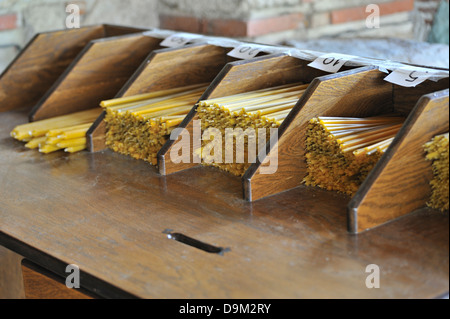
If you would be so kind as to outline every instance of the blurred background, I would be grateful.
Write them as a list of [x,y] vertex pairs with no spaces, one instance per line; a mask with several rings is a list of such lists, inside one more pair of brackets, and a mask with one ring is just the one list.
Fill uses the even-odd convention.
[[268,0],[85,0],[77,1],[55,0],[0,0],[0,73],[36,33],[65,29],[67,17],[71,14],[65,10],[69,4],[76,4],[80,10],[80,22],[82,26],[106,23],[147,28],[159,28],[234,38],[261,43],[289,45],[300,48],[328,52],[337,52],[418,64],[449,68],[449,0]]

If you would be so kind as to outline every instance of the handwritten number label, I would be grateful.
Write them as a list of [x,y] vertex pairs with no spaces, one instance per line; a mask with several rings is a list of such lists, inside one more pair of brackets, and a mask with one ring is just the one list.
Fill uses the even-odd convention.
[[407,67],[405,68],[401,68],[394,71],[388,76],[384,79],[391,83],[405,87],[415,87],[420,84],[424,82],[428,79],[434,75],[431,72],[425,69],[412,69]]
[[246,45],[241,45],[235,48],[235,49],[228,53],[229,56],[234,57],[240,59],[251,59],[256,57],[262,50],[261,48],[257,46],[250,45],[244,44]]
[[191,41],[195,39],[203,37],[200,35],[198,35],[186,33],[177,33],[179,34],[174,34],[165,39],[160,45],[165,47],[169,47],[173,48],[177,47],[181,47],[185,45]]
[[308,66],[321,70],[331,73],[337,73],[345,64],[347,62],[353,58],[354,58],[354,56],[339,54],[331,53],[333,54],[327,54],[320,57],[310,64]]

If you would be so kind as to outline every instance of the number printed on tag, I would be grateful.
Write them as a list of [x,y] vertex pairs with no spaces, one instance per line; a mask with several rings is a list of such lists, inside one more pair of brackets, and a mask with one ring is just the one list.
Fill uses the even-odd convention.
[[385,81],[398,85],[405,87],[415,87],[420,84],[424,82],[429,78],[433,76],[433,73],[425,69],[419,68],[421,69],[414,69],[406,67],[407,68],[400,68],[393,71],[390,75],[385,78]]
[[228,53],[229,56],[234,57],[240,59],[251,59],[256,57],[262,50],[262,48],[258,46],[248,44],[244,44],[235,48],[235,49]]
[[327,54],[320,57],[310,64],[308,66],[321,70],[331,73],[337,73],[345,64],[347,62],[353,58],[355,58],[355,56],[340,54],[334,53],[330,53],[332,54]]
[[181,47],[193,40],[196,39],[203,37],[202,35],[198,35],[186,33],[178,33],[173,35],[172,35],[165,39],[160,45],[166,47],[173,47],[171,48],[177,47]]

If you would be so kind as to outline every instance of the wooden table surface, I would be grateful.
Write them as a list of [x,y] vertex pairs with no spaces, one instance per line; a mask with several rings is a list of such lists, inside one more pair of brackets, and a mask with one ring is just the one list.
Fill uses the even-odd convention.
[[[81,285],[104,297],[115,298],[225,298],[286,299],[309,298],[437,298],[449,292],[449,215],[426,209],[414,213],[391,223],[356,236],[347,234],[346,208],[349,198],[333,193],[302,187],[253,203],[243,201],[240,179],[211,168],[197,168],[167,177],[158,176],[155,167],[111,152],[41,155],[9,137],[9,133],[15,125],[26,122],[26,113],[11,112],[0,114],[0,244],[62,276],[68,264],[77,264],[82,272]],[[223,255],[210,254],[168,238],[164,232],[167,228],[209,244],[232,249]],[[377,264],[381,270],[381,289],[366,288],[366,266]]]

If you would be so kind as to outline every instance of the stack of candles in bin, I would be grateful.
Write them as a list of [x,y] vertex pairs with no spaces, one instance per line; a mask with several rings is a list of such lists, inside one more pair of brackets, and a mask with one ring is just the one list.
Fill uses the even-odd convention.
[[403,117],[391,116],[378,116],[380,117],[360,118],[328,117],[315,118],[310,121],[306,136],[306,149],[307,175],[304,181],[308,186],[317,187],[332,191],[336,191],[350,195],[354,195],[389,147],[400,130],[405,120]]
[[443,211],[449,211],[449,133],[436,136],[428,143],[424,147],[426,154],[426,160],[431,161],[432,163],[433,172],[434,176],[430,184],[432,191],[431,199],[428,203],[429,207]]
[[[222,158],[217,161],[208,146],[212,143],[205,138],[200,149],[195,150],[195,155],[202,159],[204,165],[218,168],[237,176],[242,176],[252,163],[248,156],[249,151],[248,142],[249,138],[248,129],[253,129],[256,145],[265,145],[270,137],[270,129],[279,127],[288,116],[308,87],[308,84],[297,83],[269,88],[218,98],[200,101],[197,110],[202,127],[202,132],[206,133],[209,129],[217,129],[225,138],[227,129],[234,130],[233,141],[228,141],[222,137]],[[237,162],[237,145],[240,141],[244,144],[242,157],[242,162]],[[259,133],[260,129],[265,130],[264,139],[261,144],[259,140],[263,136]],[[233,161],[227,161],[226,154],[233,154]]]
[[101,106],[106,109],[106,114],[105,121],[107,126],[106,141],[107,146],[114,151],[141,160],[147,161],[153,165],[157,165],[157,155],[160,150],[167,141],[172,131],[181,124],[184,119],[201,97],[208,86],[207,84],[200,84],[191,86],[172,89],[114,99],[102,102]]

